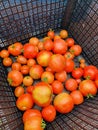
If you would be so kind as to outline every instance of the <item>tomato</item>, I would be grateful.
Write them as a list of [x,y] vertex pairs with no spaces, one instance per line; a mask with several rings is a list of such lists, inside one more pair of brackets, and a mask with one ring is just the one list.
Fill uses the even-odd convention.
[[82,77],[84,72],[82,68],[78,67],[76,68],[72,71],[72,77],[78,79]]
[[23,113],[23,117],[22,117],[24,124],[25,122],[26,121],[30,118],[35,116],[38,117],[42,117],[41,112],[39,110],[35,109],[29,109],[27,110]]
[[69,47],[73,46],[75,42],[73,38],[67,38],[66,40],[68,48]]
[[38,44],[38,50],[41,50],[39,51],[44,50],[44,43],[40,41]]
[[49,39],[51,39],[51,38],[47,36],[43,38],[43,42]]
[[24,130],[44,130],[45,126],[45,124],[46,123],[42,122],[42,118],[37,116],[33,116],[35,117],[32,117],[25,122],[24,125]]
[[10,85],[14,87],[15,87],[19,86],[22,82],[23,81],[23,77],[22,73],[16,70],[11,70],[13,71],[8,72],[7,79]]
[[87,65],[84,63],[80,63],[79,67],[80,65],[80,68],[84,69]]
[[82,94],[79,90],[74,90],[74,91],[70,93],[70,94],[73,99],[75,105],[78,105],[84,102],[84,98]]
[[15,70],[20,71],[21,67],[21,64],[17,62],[12,63],[12,67],[11,65],[12,70]]
[[30,68],[31,67],[36,64],[36,60],[34,59],[29,59],[27,60],[27,64]]
[[16,105],[19,110],[24,111],[32,108],[34,104],[33,99],[31,95],[27,93],[26,93],[24,94],[23,94],[19,97],[18,98],[16,101]]
[[29,59],[34,58],[36,57],[38,53],[38,49],[37,46],[32,45],[34,44],[27,43],[25,44],[23,50],[24,48],[24,54],[23,52],[24,57]]
[[25,75],[29,74],[29,71],[30,69],[28,65],[24,65],[22,66],[21,66],[20,70],[23,75]]
[[94,82],[95,81],[89,80],[84,80],[82,81],[81,81],[79,85],[79,89],[83,95],[84,96],[88,97],[88,98],[93,96],[96,95],[97,91],[97,88]]
[[33,37],[29,39],[29,43],[35,45],[33,46],[37,46],[39,42],[39,39],[37,37]]
[[53,52],[57,54],[65,54],[67,50],[67,46],[65,41],[62,39],[58,39],[54,41]]
[[13,44],[8,47],[8,51],[11,55],[16,56],[20,55],[22,53],[23,47],[22,43],[18,42],[17,42]]
[[33,89],[34,86],[27,86],[26,88],[26,92],[32,95]]
[[85,63],[85,59],[83,58],[82,58],[78,61],[81,63]]
[[47,34],[47,36],[51,38],[52,40],[54,38],[55,34],[53,30],[51,29],[50,29]]
[[93,65],[88,65],[90,66],[86,66],[84,69],[83,77],[86,78],[90,78],[88,79],[94,80],[97,72],[97,67]]
[[42,107],[48,106],[51,102],[52,98],[52,89],[49,84],[48,84],[44,82],[38,82],[40,83],[36,83],[34,86],[33,93],[32,94],[35,104]]
[[62,92],[64,90],[64,86],[63,86],[62,82],[58,81],[59,80],[54,80],[51,85],[52,85],[52,89],[54,94],[58,94]]
[[56,110],[54,106],[52,105],[50,105],[41,109],[43,110],[41,111],[43,119],[49,122],[55,121],[54,120],[56,117]]
[[55,96],[53,103],[56,110],[61,113],[63,114],[71,112],[74,107],[74,103],[72,98],[68,93],[64,92],[62,93],[61,93]]
[[9,53],[8,50],[3,49],[2,51],[1,49],[0,56],[2,58],[4,58],[9,57]]
[[76,80],[78,84],[83,80],[80,79],[76,79]]
[[5,57],[7,58],[3,58],[3,65],[7,67],[11,66],[12,64],[12,59],[9,57]]
[[14,93],[16,97],[18,97],[22,95],[23,93],[24,95],[24,88],[21,86],[19,86],[15,88]]
[[41,65],[35,64],[37,65],[33,65],[30,69],[29,74],[33,79],[40,79],[42,74],[44,71],[44,70]]
[[64,70],[68,73],[72,72],[74,68],[75,64],[73,60],[67,59],[65,62],[65,69]]
[[51,84],[54,80],[54,77],[53,73],[48,71],[44,71],[41,76],[41,81]]
[[50,72],[54,73],[50,67],[46,67],[45,70]]
[[95,82],[97,89],[98,87],[98,70],[95,77]]
[[37,56],[37,60],[38,64],[44,67],[47,67],[50,60],[51,55],[52,57],[52,52],[44,50],[42,51],[40,51]]
[[58,35],[55,35],[54,38],[54,42],[56,39],[60,39],[62,38]]
[[16,60],[18,63],[23,64],[27,64],[27,60],[23,55],[19,55]]
[[53,49],[54,44],[52,40],[50,39],[48,39],[44,41],[43,45],[45,50],[50,51]]
[[76,45],[71,46],[70,48],[70,52],[76,56],[80,55],[82,51],[82,47],[81,46],[76,44]]
[[31,76],[25,76],[23,79],[23,84],[26,86],[31,86],[33,84],[33,80]]
[[69,59],[73,60],[74,58],[74,56],[71,52],[67,51],[64,55],[64,56],[66,60]]
[[60,54],[53,54],[50,58],[49,62],[49,66],[53,72],[59,72],[64,70],[65,66],[65,60],[64,56],[63,56]]
[[60,34],[60,37],[64,39],[68,37],[68,33],[67,30],[61,30],[59,36]]
[[65,88],[69,91],[73,91],[77,89],[78,88],[78,84],[76,80],[72,78],[70,78],[66,80],[65,84]]
[[67,75],[66,71],[63,70],[63,71],[55,73],[55,79],[56,79],[61,82],[65,82],[67,78]]

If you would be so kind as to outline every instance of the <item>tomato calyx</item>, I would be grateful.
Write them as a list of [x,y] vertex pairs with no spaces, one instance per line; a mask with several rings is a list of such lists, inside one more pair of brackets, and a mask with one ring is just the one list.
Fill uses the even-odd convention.
[[90,80],[90,78],[92,77],[88,76],[87,75],[86,80]]
[[10,85],[11,85],[13,81],[12,80],[11,78],[7,78],[7,80],[9,84]]
[[93,98],[95,97],[91,94],[88,94],[87,97],[87,99],[92,98]]
[[41,124],[41,126],[44,130],[46,128],[46,124],[44,120],[42,118]]
[[49,78],[45,77],[41,80],[43,81],[47,83],[48,83],[48,79]]

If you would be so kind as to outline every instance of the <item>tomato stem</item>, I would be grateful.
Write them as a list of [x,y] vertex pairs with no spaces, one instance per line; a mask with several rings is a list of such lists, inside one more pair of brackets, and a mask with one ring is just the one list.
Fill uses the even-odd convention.
[[44,130],[46,126],[46,125],[45,121],[42,119],[41,126]]
[[12,84],[12,80],[13,79],[9,78],[7,80],[10,86]]
[[87,97],[87,99],[92,98],[93,98],[95,97],[91,94],[88,94]]

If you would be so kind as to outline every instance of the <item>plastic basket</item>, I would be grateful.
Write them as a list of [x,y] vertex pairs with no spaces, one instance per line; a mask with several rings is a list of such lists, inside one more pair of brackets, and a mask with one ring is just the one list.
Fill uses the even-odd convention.
[[[98,1],[96,0],[40,0],[1,0],[0,3],[0,50],[17,41],[21,41],[23,43],[27,42],[30,37],[35,36],[42,38],[41,37],[46,35],[47,31],[51,28],[56,31],[63,28],[64,29],[68,29],[69,34],[75,39],[76,43],[81,45],[83,49],[83,53],[82,54],[90,65],[91,64],[98,66]],[[75,107],[73,111],[69,113],[64,115],[60,114],[57,116],[56,120],[51,123],[48,123],[47,126],[46,130],[98,130],[98,95],[93,99],[85,100],[85,102],[79,106]],[[12,89],[8,84],[6,79],[7,73],[6,69],[3,67],[1,59],[0,60],[0,130],[23,130],[23,125],[21,117],[22,117],[22,113],[18,110],[15,104],[15,100],[16,100]]]

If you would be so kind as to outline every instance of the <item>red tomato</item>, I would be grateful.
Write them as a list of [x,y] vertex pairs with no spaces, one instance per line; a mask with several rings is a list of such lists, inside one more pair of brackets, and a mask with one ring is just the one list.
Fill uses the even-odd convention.
[[53,39],[55,35],[54,31],[50,29],[47,34],[47,36],[51,38],[52,39]]
[[70,47],[70,52],[76,56],[80,55],[82,51],[82,49],[80,45],[74,45]]
[[16,105],[19,110],[24,111],[32,108],[34,103],[33,104],[33,99],[31,95],[27,93],[25,94],[23,94],[19,97],[18,98],[16,102]]
[[62,92],[64,90],[64,86],[63,86],[62,82],[58,81],[59,80],[54,80],[51,85],[52,85],[52,89],[54,94],[58,94]]
[[42,51],[40,51],[37,56],[37,60],[38,64],[44,67],[47,67],[50,60],[51,55],[52,57],[52,52],[44,50]]
[[33,92],[32,95],[33,93],[33,98],[36,105],[43,107],[48,106],[50,103],[52,99],[52,89],[49,84],[48,84],[44,82],[38,82],[40,83],[36,83],[34,86]]
[[26,92],[32,95],[33,90],[34,86],[27,86],[26,88]]
[[24,45],[24,53],[23,53],[25,57],[26,58],[30,59],[31,58],[35,58],[36,57],[38,53],[38,49],[36,45],[35,47],[33,44],[28,43]]
[[62,39],[58,39],[54,41],[54,43],[53,52],[57,54],[65,54],[67,50],[67,46],[65,41]]
[[27,75],[29,72],[29,68],[30,70],[29,66],[25,65],[21,66],[20,70],[23,75]]
[[67,51],[64,55],[65,59],[67,60],[68,59],[72,59],[70,60],[74,59],[74,56],[71,52]]
[[7,78],[8,81],[11,86],[15,87],[19,86],[22,82],[23,81],[23,77],[22,73],[16,70],[13,70],[9,72]]
[[72,38],[67,38],[66,40],[68,47],[70,47],[74,45],[74,39]]
[[41,65],[39,65],[35,64],[37,65],[33,65],[30,69],[29,73],[32,78],[35,79],[40,79],[42,74],[44,71],[44,70]]
[[59,72],[64,70],[65,66],[65,60],[64,56],[63,56],[60,54],[53,54],[50,58],[49,62],[49,66],[53,72]]
[[12,63],[12,67],[11,65],[12,70],[15,70],[20,71],[21,67],[21,64],[17,62]]
[[51,84],[54,80],[54,77],[53,73],[48,71],[44,71],[41,76],[41,81]]
[[64,70],[69,73],[73,71],[75,64],[73,60],[67,59],[65,62],[65,69]]
[[90,78],[88,79],[94,80],[97,72],[98,71],[96,66],[90,65],[88,67],[87,65],[84,69],[83,77],[86,78]]
[[[24,130],[44,130],[45,127],[45,123],[43,121],[42,123],[42,118],[37,116],[33,116],[35,117],[32,117],[25,122],[24,125]],[[43,125],[44,127],[42,127]]]
[[21,86],[19,86],[15,88],[14,93],[16,97],[20,97],[23,93],[24,95],[24,88]]
[[67,74],[65,70],[63,70],[63,71],[55,73],[55,79],[56,79],[61,82],[65,82],[67,78]]
[[55,121],[54,120],[56,117],[56,110],[54,106],[53,105],[49,105],[49,106],[42,108],[42,113],[41,111],[43,119],[49,122]]
[[44,41],[43,46],[44,44],[44,49],[48,51],[51,51],[53,48],[54,44],[52,40],[50,39],[48,39]]
[[26,120],[27,121],[30,117],[31,118],[35,116],[38,117],[42,117],[41,112],[39,110],[35,109],[30,109],[26,110],[23,114],[23,117],[22,117],[24,124]]
[[3,49],[2,51],[1,49],[0,56],[2,58],[4,58],[9,57],[9,53],[8,50]]
[[3,59],[3,65],[7,67],[11,66],[12,64],[12,59],[9,57],[7,57]]
[[77,89],[78,88],[78,84],[76,80],[72,78],[70,78],[66,80],[65,84],[65,88],[69,91],[73,91]]
[[95,81],[89,80],[84,80],[82,81],[81,81],[79,85],[79,89],[83,95],[83,96],[87,96],[88,98],[93,96],[96,95],[97,91],[97,88],[94,82]]
[[74,107],[74,103],[72,98],[68,93],[64,92],[62,93],[61,93],[55,96],[53,104],[54,104],[55,109],[59,112],[63,114],[71,112]]
[[84,98],[82,94],[79,90],[74,90],[74,91],[70,93],[70,94],[73,99],[75,105],[78,105],[84,102]]
[[73,79],[74,78],[78,79],[81,78],[83,75],[83,69],[79,67],[75,68],[72,72]]
[[22,53],[23,45],[19,42],[17,42],[13,44],[8,47],[8,51],[11,55],[16,56],[17,56]]

